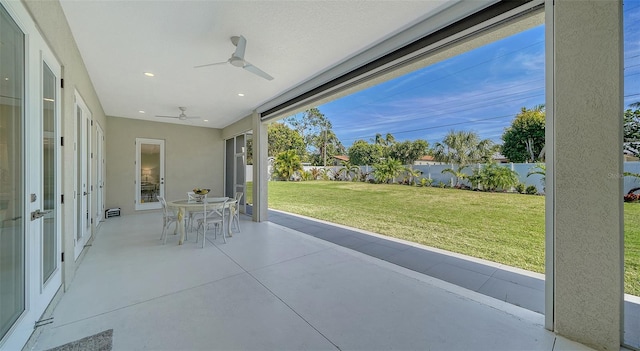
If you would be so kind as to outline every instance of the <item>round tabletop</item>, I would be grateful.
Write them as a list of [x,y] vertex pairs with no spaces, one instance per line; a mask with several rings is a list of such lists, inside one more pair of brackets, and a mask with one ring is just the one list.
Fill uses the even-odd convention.
[[[169,206],[170,205],[181,207],[198,206],[202,206],[203,202],[202,201],[198,201],[191,199],[180,199],[182,200],[177,200],[168,202]],[[226,201],[230,198],[228,197],[212,197],[204,199],[208,205],[209,204],[221,203]]]

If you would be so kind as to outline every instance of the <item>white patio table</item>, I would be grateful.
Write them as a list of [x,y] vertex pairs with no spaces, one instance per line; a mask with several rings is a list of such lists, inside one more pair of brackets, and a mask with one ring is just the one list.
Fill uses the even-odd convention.
[[[182,245],[184,241],[185,233],[184,217],[187,210],[193,210],[195,211],[203,209],[203,202],[189,199],[180,199],[182,200],[168,201],[166,206],[177,209],[177,215],[178,219],[177,224],[177,229],[180,234],[179,245]],[[208,210],[215,208],[210,205],[218,205],[221,209],[225,201],[229,199],[228,197],[213,197],[209,198],[206,198],[202,201],[206,201]],[[231,235],[231,228],[230,221],[227,225],[229,237]],[[225,221],[223,216],[222,230],[224,230]],[[224,208],[222,212],[224,215]]]

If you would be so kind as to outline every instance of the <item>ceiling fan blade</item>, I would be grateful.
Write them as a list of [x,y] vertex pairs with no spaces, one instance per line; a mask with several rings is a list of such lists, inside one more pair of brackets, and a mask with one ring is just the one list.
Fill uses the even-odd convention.
[[244,57],[246,46],[247,41],[246,40],[241,34],[238,38],[237,46],[233,56],[238,57],[242,59],[244,59]]
[[225,62],[220,62],[207,64],[196,66],[193,67],[195,68],[199,68],[211,66],[218,65],[226,64],[229,62],[227,61],[223,61]]
[[270,75],[253,65],[247,62],[246,61],[246,65],[243,68],[248,71],[268,80],[273,80],[274,78]]
[[176,116],[167,116],[161,115],[157,115],[154,117],[169,118],[180,118]]

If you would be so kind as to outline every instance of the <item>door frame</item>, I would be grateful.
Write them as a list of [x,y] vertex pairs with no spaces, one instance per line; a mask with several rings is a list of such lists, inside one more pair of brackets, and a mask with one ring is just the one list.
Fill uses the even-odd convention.
[[96,156],[95,160],[96,168],[96,201],[95,222],[96,229],[104,220],[105,203],[104,194],[104,184],[105,174],[104,169],[105,163],[104,152],[105,146],[104,135],[104,131],[99,123],[96,123]]
[[[77,89],[74,93],[75,140],[74,147],[75,152],[74,169],[74,213],[76,219],[74,229],[74,260],[78,258],[92,235],[91,196],[91,161],[90,157],[91,153],[91,134],[92,114]],[[79,109],[83,114],[78,116]],[[83,235],[78,235],[81,230]],[[85,184],[81,184],[83,180]]]
[[144,210],[161,209],[162,205],[159,201],[151,202],[144,202],[141,196],[141,186],[142,182],[141,175],[142,166],[141,153],[141,145],[146,144],[159,145],[160,151],[159,177],[158,192],[158,196],[164,196],[165,172],[165,139],[136,138],[135,144],[136,146],[136,158],[134,166],[134,171],[135,177],[134,181],[135,187],[134,198],[135,210]]

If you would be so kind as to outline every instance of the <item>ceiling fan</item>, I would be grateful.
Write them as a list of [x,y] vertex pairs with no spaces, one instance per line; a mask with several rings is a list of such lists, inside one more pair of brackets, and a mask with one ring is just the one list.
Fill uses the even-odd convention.
[[193,67],[198,68],[210,66],[219,65],[230,63],[232,65],[236,67],[240,67],[265,79],[270,80],[275,79],[270,75],[248,62],[244,58],[245,51],[247,40],[242,36],[232,36],[231,41],[236,48],[235,52],[231,56],[227,61],[208,64]]
[[181,112],[179,116],[172,116],[156,115],[156,117],[169,118],[176,118],[180,120],[195,119],[197,119],[201,117],[191,116],[188,117],[185,113],[185,112],[187,108],[185,107],[178,107]]

